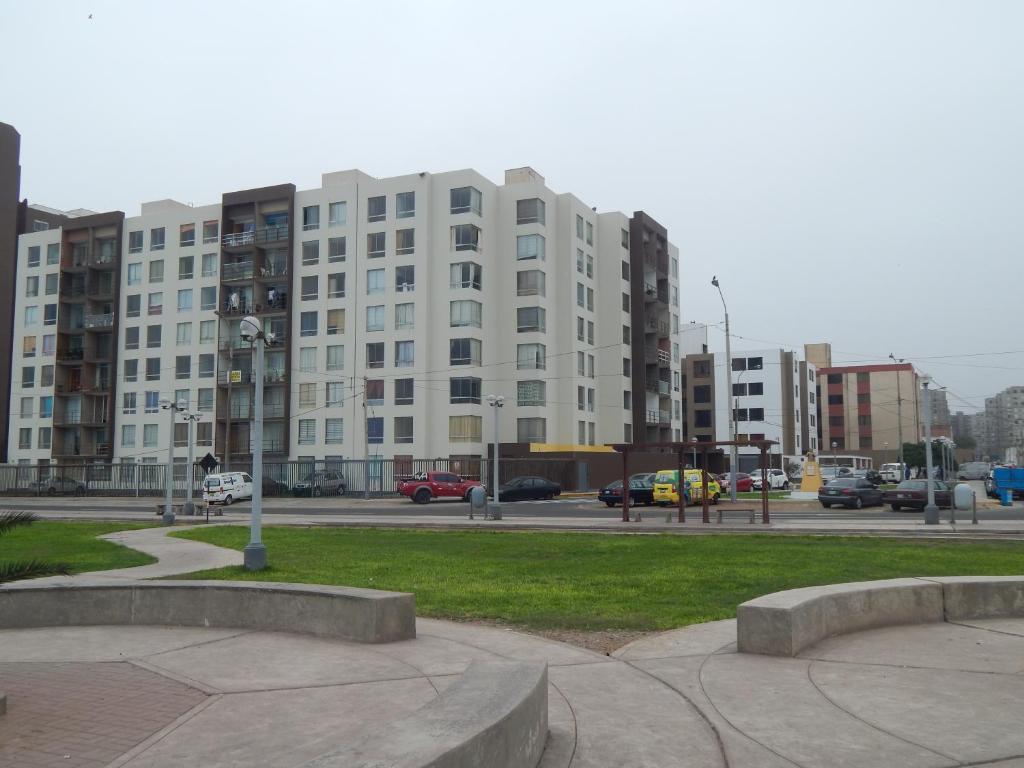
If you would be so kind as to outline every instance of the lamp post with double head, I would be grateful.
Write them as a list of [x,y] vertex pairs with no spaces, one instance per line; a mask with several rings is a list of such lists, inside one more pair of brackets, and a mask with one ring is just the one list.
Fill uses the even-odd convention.
[[925,417],[925,444],[927,503],[924,509],[924,523],[928,525],[939,524],[939,510],[935,502],[935,491],[933,477],[933,463],[931,429],[932,414],[931,409],[931,398],[929,386],[932,380],[929,375],[921,375],[921,383],[923,388]]
[[496,519],[501,519],[499,473],[499,409],[504,406],[504,396],[489,395],[486,400],[494,410],[493,450],[492,473],[492,492],[493,502],[491,510],[491,518]]
[[[898,442],[897,450],[898,460],[900,467],[901,481],[904,470],[903,464],[904,460],[903,445],[902,397],[901,394],[900,371],[897,367],[896,372],[897,394],[897,428],[898,432],[897,436]],[[891,352],[889,358],[897,365],[904,363],[904,359],[897,359]]]
[[193,432],[193,424],[198,422],[201,418],[201,413],[184,411],[183,415],[188,424],[188,456],[186,470],[186,500],[183,506],[183,514],[188,515],[193,515],[195,511],[194,505],[192,499],[193,493],[195,458],[194,454],[195,446],[195,442]]
[[175,517],[173,510],[173,488],[175,414],[186,409],[188,404],[183,400],[176,402],[165,398],[160,401],[160,408],[169,412],[169,422],[170,432],[168,442],[168,459],[165,474],[165,500],[162,520],[165,525],[174,525]]
[[267,563],[266,549],[261,538],[263,452],[263,376],[265,344],[273,339],[268,339],[258,318],[253,316],[247,316],[240,322],[240,335],[243,340],[251,342],[254,347],[253,378],[255,382],[254,403],[254,416],[250,440],[253,446],[251,518],[250,531],[250,541],[243,551],[244,565],[247,570],[263,570]]
[[[726,357],[725,366],[727,386],[727,392],[726,403],[729,404],[731,430],[730,465],[729,469],[730,475],[734,475],[738,470],[738,448],[736,444],[737,436],[736,408],[730,406],[733,402],[732,389],[732,366],[729,318],[727,307],[717,276],[713,276],[712,285],[718,290],[723,306],[725,327]],[[730,486],[730,500],[736,502],[736,483],[732,482]]]

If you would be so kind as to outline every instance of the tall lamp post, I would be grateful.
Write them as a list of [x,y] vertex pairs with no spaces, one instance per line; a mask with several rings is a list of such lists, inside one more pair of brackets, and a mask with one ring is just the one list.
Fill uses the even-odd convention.
[[261,539],[263,452],[263,374],[265,345],[268,340],[264,333],[259,319],[253,316],[247,316],[240,322],[240,334],[242,339],[254,343],[254,377],[255,382],[254,405],[254,415],[251,439],[253,446],[251,518],[249,542],[243,551],[244,565],[247,570],[263,570],[267,563],[266,549]]
[[188,455],[186,471],[186,500],[183,506],[183,514],[188,515],[193,515],[195,511],[194,505],[192,500],[193,492],[195,456],[194,458],[195,441],[193,437],[193,424],[198,422],[201,418],[201,413],[197,412],[186,412],[182,413],[188,424]]
[[692,468],[695,469],[697,468],[696,464],[697,464],[696,458],[698,438],[695,436],[691,438],[693,459]]
[[927,503],[924,509],[924,523],[928,525],[939,524],[939,510],[935,502],[935,497],[933,475],[933,463],[931,429],[932,414],[931,409],[931,398],[929,386],[931,379],[929,375],[921,375],[921,382],[924,392],[925,424],[926,483],[927,491]]
[[165,525],[174,525],[175,517],[173,510],[173,481],[175,414],[187,408],[187,403],[183,400],[176,403],[169,399],[161,399],[160,407],[169,412],[170,431],[168,445],[168,461],[165,474],[165,500],[162,520]]
[[[898,461],[900,465],[901,481],[904,470],[903,464],[904,460],[903,447],[903,433],[902,429],[903,425],[902,416],[902,402],[900,376],[900,370],[896,369],[897,389],[898,449],[897,451]],[[897,359],[891,352],[889,356],[895,364],[900,364],[904,362],[904,359]]]
[[885,460],[885,463],[888,463],[889,458],[888,451],[889,444],[888,442],[884,442],[883,444]]
[[487,400],[488,404],[494,408],[493,456],[492,469],[492,487],[493,503],[491,513],[492,519],[501,519],[499,473],[499,409],[504,406],[504,396],[488,395]]
[[[727,394],[726,401],[728,405],[733,402],[732,387],[732,368],[731,345],[728,310],[717,276],[713,276],[712,284],[718,291],[723,305],[725,325]],[[733,477],[738,470],[738,448],[736,444],[737,434],[736,408],[730,407],[731,440],[732,444],[730,448],[730,476]],[[735,502],[737,498],[736,493],[736,482],[730,482],[730,500]]]
[[838,478],[839,474],[836,452],[838,445],[836,441],[831,441],[831,447],[833,455],[833,479]]

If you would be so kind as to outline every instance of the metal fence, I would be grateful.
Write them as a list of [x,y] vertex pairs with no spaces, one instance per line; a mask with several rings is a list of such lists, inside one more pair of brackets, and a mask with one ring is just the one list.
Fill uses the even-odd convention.
[[[15,496],[119,496],[162,497],[165,492],[166,464],[134,463],[83,464],[0,465],[0,495]],[[339,472],[345,478],[346,494],[380,497],[397,495],[397,484],[419,472],[439,471],[450,472],[491,485],[490,462],[484,458],[460,458],[263,462],[264,496],[271,497],[291,494],[296,483],[307,479],[316,472]],[[499,470],[501,484],[517,476],[540,476],[560,484],[566,490],[575,489],[578,477],[575,459],[500,459]],[[173,466],[173,488],[175,497],[184,497],[186,489],[186,465],[177,461]],[[194,469],[193,495],[200,498],[206,472],[197,464]],[[231,463],[230,471],[252,472],[251,463],[236,460]],[[222,467],[216,467],[215,472],[227,471]]]

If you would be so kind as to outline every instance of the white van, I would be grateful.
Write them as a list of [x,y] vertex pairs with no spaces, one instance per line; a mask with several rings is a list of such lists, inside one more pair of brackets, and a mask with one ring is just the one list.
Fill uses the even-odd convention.
[[242,472],[228,472],[230,473],[210,474],[205,478],[203,486],[203,500],[209,503],[220,503],[226,506],[240,499],[251,499],[253,491],[253,481],[249,474]]

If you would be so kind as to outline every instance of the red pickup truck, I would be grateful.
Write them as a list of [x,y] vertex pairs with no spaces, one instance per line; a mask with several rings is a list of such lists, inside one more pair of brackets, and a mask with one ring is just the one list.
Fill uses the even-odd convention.
[[468,501],[470,489],[482,485],[479,481],[462,479],[459,475],[447,472],[437,471],[433,472],[420,473],[407,480],[401,481],[398,485],[398,493],[411,498],[415,503],[425,504],[436,498],[451,497],[463,499]]

